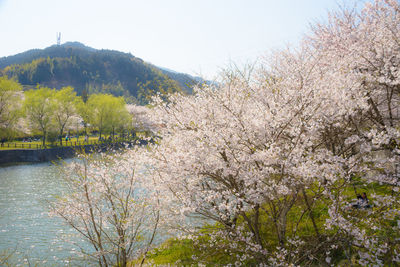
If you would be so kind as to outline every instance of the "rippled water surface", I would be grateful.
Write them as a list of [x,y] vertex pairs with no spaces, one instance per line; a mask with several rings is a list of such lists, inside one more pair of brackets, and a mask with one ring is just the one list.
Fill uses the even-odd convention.
[[59,174],[58,167],[50,163],[37,164],[23,165],[4,167],[0,167],[0,255],[6,250],[13,251],[13,263],[23,266],[27,265],[50,266],[62,266],[70,264],[70,259],[74,254],[74,248],[66,242],[62,241],[61,236],[73,232],[73,230],[64,224],[61,219],[48,217],[48,202],[54,199],[54,197],[61,194],[65,188]]

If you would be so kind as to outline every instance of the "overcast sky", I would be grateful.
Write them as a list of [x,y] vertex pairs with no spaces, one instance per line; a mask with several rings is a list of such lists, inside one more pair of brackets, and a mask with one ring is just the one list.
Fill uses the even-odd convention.
[[220,69],[232,62],[239,64],[250,62],[271,49],[283,47],[288,44],[296,45],[303,34],[308,31],[310,23],[326,19],[327,11],[338,8],[338,3],[355,0],[184,0],[29,0],[0,0],[0,57],[12,55],[34,48],[43,48],[56,44],[56,33],[61,31],[61,42],[76,41],[97,49],[109,49],[128,52],[148,62],[177,71],[212,78]]

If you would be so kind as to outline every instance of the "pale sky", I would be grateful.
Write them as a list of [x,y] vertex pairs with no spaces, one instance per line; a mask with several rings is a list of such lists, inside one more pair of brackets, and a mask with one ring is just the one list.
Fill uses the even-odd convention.
[[48,0],[0,0],[0,57],[12,55],[34,48],[43,48],[56,44],[56,33],[61,31],[61,43],[76,41],[97,49],[108,49],[129,52],[145,61],[180,72],[212,78],[222,68],[233,62],[239,65],[246,62],[251,62],[268,51],[289,45],[296,45],[309,28],[310,23],[326,19],[327,11],[339,8],[337,4],[354,0],[196,0]]

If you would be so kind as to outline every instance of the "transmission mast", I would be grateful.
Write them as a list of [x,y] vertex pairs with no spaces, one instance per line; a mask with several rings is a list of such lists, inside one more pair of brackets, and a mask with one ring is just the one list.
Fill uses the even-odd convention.
[[60,46],[61,44],[61,32],[57,32],[56,36],[57,34],[57,45]]

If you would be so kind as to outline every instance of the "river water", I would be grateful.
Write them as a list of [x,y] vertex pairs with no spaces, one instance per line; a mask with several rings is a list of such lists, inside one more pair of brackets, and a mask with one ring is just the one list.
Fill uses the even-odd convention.
[[2,254],[13,252],[10,261],[12,266],[69,266],[75,253],[75,248],[62,240],[62,236],[74,233],[72,229],[64,224],[62,220],[58,218],[48,217],[48,211],[49,201],[54,200],[55,196],[61,195],[65,187],[62,180],[59,175],[58,167],[50,163],[34,164],[4,167],[0,167],[0,260]]
[[[90,251],[90,247],[79,237],[74,229],[64,223],[61,218],[49,216],[49,204],[66,191],[66,185],[61,177],[59,167],[51,163],[40,163],[0,167],[0,267],[6,264],[1,263],[5,255],[12,255],[6,266],[87,266],[88,262],[79,261],[77,254],[78,248],[67,242],[63,237],[68,236],[68,240],[76,243]],[[166,232],[158,232],[155,243],[159,244],[171,235]],[[201,225],[205,222],[194,219],[188,223],[194,225]],[[70,162],[74,159],[69,159],[65,162]]]

